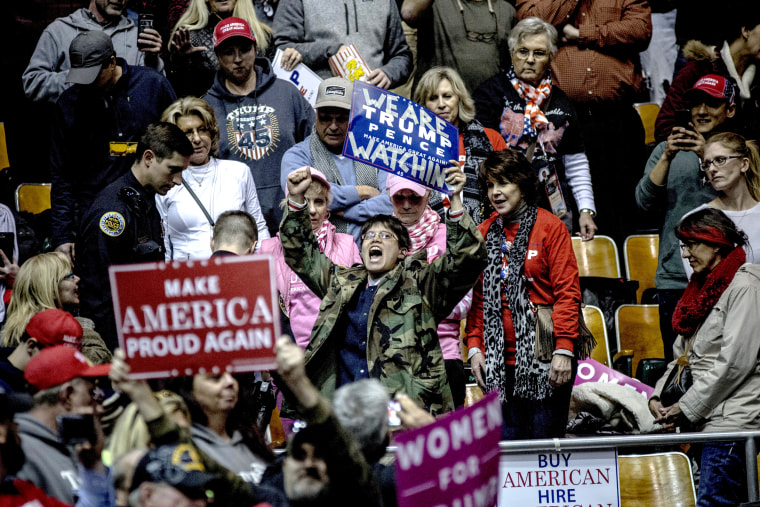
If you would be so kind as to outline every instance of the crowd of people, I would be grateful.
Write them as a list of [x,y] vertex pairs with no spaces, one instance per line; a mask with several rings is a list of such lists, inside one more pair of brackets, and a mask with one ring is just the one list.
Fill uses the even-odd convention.
[[[654,226],[661,235],[655,285],[667,368],[648,403],[651,414],[663,431],[733,431],[760,428],[759,362],[760,250],[760,8],[750,0],[731,0],[733,12],[721,18],[720,36],[693,31],[682,41],[656,124],[656,144],[646,146],[643,125],[633,105],[646,94],[639,56],[663,27],[652,23],[678,3],[679,31],[698,25],[690,3],[637,0],[383,0],[332,2],[309,0],[169,0],[167,19],[155,19],[151,1],[91,0],[88,5],[47,26],[21,79],[28,100],[51,104],[51,246],[20,262],[14,215],[0,204],[0,229],[14,238],[0,249],[0,505],[156,506],[161,505],[396,505],[395,472],[384,453],[391,439],[388,404],[397,400],[402,428],[417,428],[464,406],[468,379],[501,399],[503,440],[564,437],[578,362],[591,354],[595,341],[583,324],[581,283],[571,237],[591,242],[598,233],[621,240],[639,230]],[[108,268],[113,265],[270,254],[284,335],[273,345],[278,368],[246,375],[214,370],[148,382],[135,377],[119,342]],[[353,81],[332,75],[330,58],[349,47],[364,58],[366,83],[402,94],[458,129],[458,155],[444,170],[446,193],[343,155],[352,113]],[[710,442],[697,447],[700,506],[736,505],[747,498],[746,465],[741,442]],[[303,63],[322,79],[312,104],[274,69],[275,51],[285,72]],[[688,363],[693,381],[679,400],[671,398],[666,383]],[[273,453],[272,412],[288,439],[283,453]]]

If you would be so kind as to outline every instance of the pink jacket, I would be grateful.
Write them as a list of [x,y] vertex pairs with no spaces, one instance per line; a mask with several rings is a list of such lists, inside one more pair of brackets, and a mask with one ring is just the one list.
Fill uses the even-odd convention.
[[[287,265],[285,261],[281,242],[278,233],[276,237],[263,240],[259,252],[271,254],[275,257],[276,281],[278,290],[285,308],[289,315],[291,328],[297,343],[304,349],[308,345],[310,336],[319,311],[321,301]],[[324,253],[330,260],[339,265],[348,266],[362,262],[353,236],[335,232],[335,227],[331,226],[328,232]]]
[[[472,289],[467,294],[457,305],[449,316],[439,324],[437,330],[444,360],[453,359],[462,360],[460,345],[460,323],[467,315],[472,303]],[[446,225],[442,223],[438,228],[435,235],[428,243],[426,247],[428,264],[443,254],[446,248]]]

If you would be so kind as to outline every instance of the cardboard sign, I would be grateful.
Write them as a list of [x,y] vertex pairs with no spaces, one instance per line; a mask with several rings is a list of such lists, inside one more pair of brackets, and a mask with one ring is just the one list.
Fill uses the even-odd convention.
[[119,344],[125,352],[133,375],[137,378],[157,378],[223,371],[237,372],[275,369],[274,343],[280,332],[279,308],[274,275],[274,261],[269,255],[217,257],[209,260],[166,263],[151,263],[111,266],[109,272]]
[[459,160],[458,131],[456,127],[417,103],[388,91],[362,82],[355,81],[348,135],[343,150],[344,155],[450,195],[451,191],[445,183],[445,171],[450,165],[449,160]]
[[278,49],[275,54],[272,64],[274,74],[279,78],[289,82],[294,85],[313,107],[315,105],[319,86],[322,80],[319,76],[303,63],[298,64],[292,71],[287,71],[282,67],[281,62],[283,51]]
[[475,505],[480,506],[496,506],[498,485],[499,441],[501,435],[502,417],[501,403],[496,393],[492,392],[472,406],[453,412],[429,425],[402,433],[395,438],[397,446],[396,461],[398,507],[414,507],[423,506],[438,507]]
[[627,376],[592,359],[579,360],[577,374],[574,385],[578,385],[587,382],[598,382],[619,384],[633,389],[647,399],[653,394],[654,388],[635,379]]
[[499,466],[499,506],[540,507],[553,507],[598,506],[611,507],[620,505],[617,458],[617,452],[614,448],[588,451],[570,451],[510,454],[502,456]]

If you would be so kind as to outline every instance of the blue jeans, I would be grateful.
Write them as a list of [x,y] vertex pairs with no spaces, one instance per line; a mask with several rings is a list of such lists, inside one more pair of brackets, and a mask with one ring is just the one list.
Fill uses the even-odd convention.
[[747,490],[745,457],[743,445],[739,442],[710,442],[703,445],[701,456],[699,485],[697,495],[697,507],[735,506],[747,500]]
[[507,366],[505,388],[505,400],[502,404],[503,414],[502,440],[511,440],[553,438],[560,438],[565,437],[571,393],[577,370],[577,361],[572,359],[572,375],[569,382],[554,390],[551,396],[543,400],[532,400],[513,396],[515,372],[515,366]]

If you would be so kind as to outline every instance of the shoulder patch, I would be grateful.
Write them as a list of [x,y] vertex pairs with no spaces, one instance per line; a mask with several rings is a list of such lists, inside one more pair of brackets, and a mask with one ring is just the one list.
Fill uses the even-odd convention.
[[99,227],[102,232],[111,237],[118,237],[123,233],[126,223],[124,218],[119,212],[111,211],[103,214],[99,221]]

